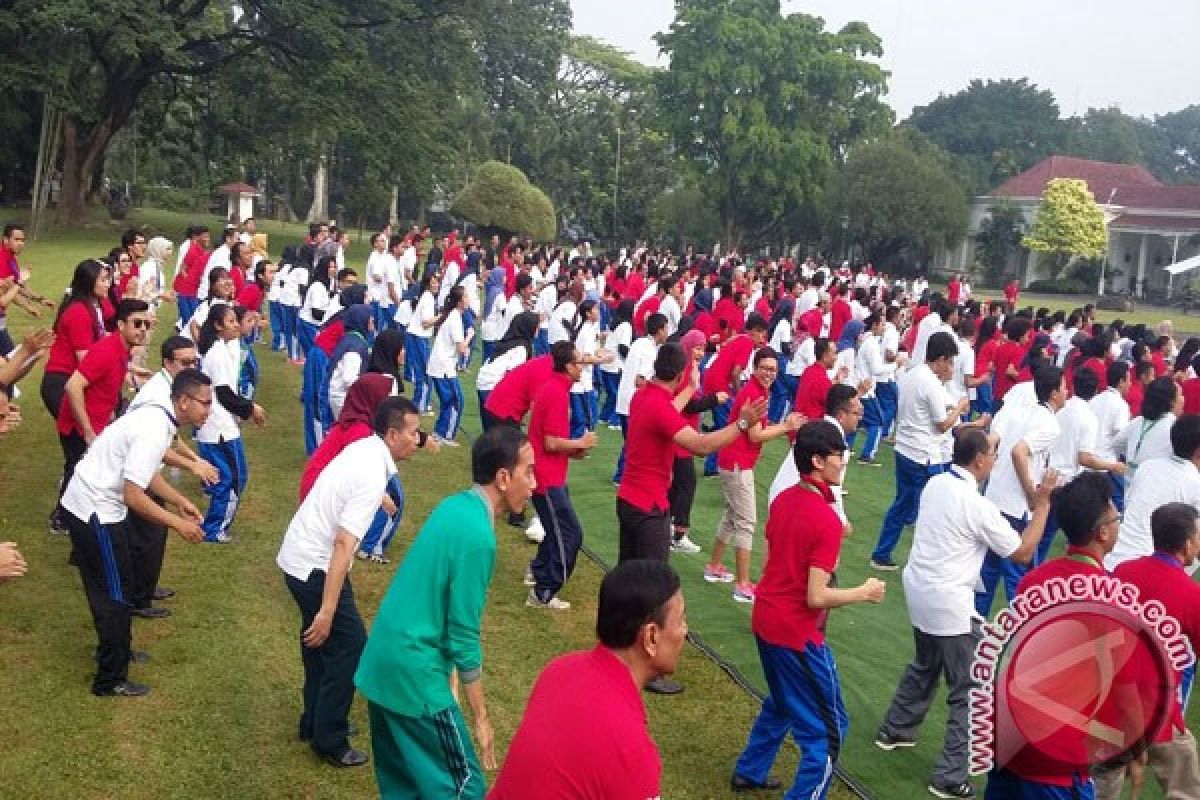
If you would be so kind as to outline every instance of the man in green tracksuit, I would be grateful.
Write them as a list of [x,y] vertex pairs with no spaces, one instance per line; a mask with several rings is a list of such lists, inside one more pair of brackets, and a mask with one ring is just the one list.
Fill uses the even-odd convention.
[[384,800],[404,798],[441,798],[484,799],[486,785],[460,709],[450,690],[451,673],[456,671],[471,710],[484,768],[495,769],[492,729],[485,706],[482,684],[481,618],[496,556],[495,515],[523,511],[535,485],[533,450],[518,426],[498,425],[479,437],[472,450],[473,488],[446,498],[434,509],[406,555],[380,607],[354,679],[358,689],[368,700],[376,777]]

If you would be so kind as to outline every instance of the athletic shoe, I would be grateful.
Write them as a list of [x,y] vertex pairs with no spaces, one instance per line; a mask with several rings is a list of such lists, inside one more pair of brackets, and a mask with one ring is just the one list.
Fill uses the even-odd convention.
[[140,697],[150,693],[150,686],[130,681],[122,681],[108,689],[100,691],[93,690],[93,694],[99,697],[115,696],[116,697]]
[[385,565],[390,563],[390,559],[382,555],[378,554],[371,554],[368,560],[378,564]]
[[213,537],[207,537],[203,540],[207,543],[228,544],[234,541],[233,537],[228,533],[222,532]]
[[752,780],[734,772],[731,778],[731,784],[730,788],[734,792],[757,791],[774,791],[782,788],[782,782],[776,779],[768,778],[762,783]]
[[878,467],[882,467],[882,463],[875,459],[869,459],[859,458],[857,461],[858,464],[865,466]]
[[435,413],[432,409],[428,409],[428,410],[421,412],[421,416],[426,417],[432,417],[436,416],[436,411]]
[[51,534],[65,535],[69,533],[68,529],[63,521],[58,509],[56,508],[50,515],[48,521],[48,529]]
[[565,611],[570,610],[571,606],[569,602],[562,600],[556,596],[551,597],[548,601],[543,602],[537,597],[533,590],[528,593],[525,605],[531,608],[558,611]]
[[525,531],[525,536],[527,540],[533,543],[541,543],[545,536],[545,531],[540,521],[535,518],[533,522]]
[[671,546],[672,552],[676,552],[684,554],[693,554],[700,553],[702,548],[691,540],[689,536],[685,534],[677,539],[673,539]]
[[734,581],[734,574],[723,565],[705,565],[703,577],[706,582],[715,583],[730,583]]
[[459,442],[453,439],[449,439],[441,437],[439,437],[439,441],[441,446],[446,447],[456,448],[462,446]]
[[304,366],[305,362],[305,358],[296,358],[294,359],[288,359],[288,363],[295,366]]
[[973,787],[971,783],[965,781],[961,783],[952,785],[946,784],[940,784],[932,782],[927,786],[929,793],[936,797],[948,800],[954,798],[974,798],[976,795]]
[[879,560],[872,558],[870,561],[871,568],[880,571],[894,571],[898,570],[898,566],[892,559],[888,558]]
[[916,746],[917,740],[890,733],[883,729],[879,729],[874,741],[875,745],[880,749],[889,752],[899,748],[911,748]]
[[644,687],[645,691],[656,694],[665,695],[672,695],[681,693],[684,687],[679,683],[665,676],[659,676],[646,683]]
[[357,550],[354,556],[359,560],[367,560],[371,555],[365,551]]
[[731,595],[735,601],[743,603],[753,603],[755,599],[756,589],[756,584],[747,582],[748,583],[737,583]]
[[523,585],[527,587],[534,587],[536,584],[531,568],[527,567],[525,574],[523,578]]
[[608,426],[609,429],[615,431],[619,431],[621,430],[620,425],[610,423]]

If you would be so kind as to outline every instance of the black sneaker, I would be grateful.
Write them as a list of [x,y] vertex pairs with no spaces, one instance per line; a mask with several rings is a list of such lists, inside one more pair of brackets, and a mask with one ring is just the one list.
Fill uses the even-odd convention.
[[339,768],[356,767],[366,765],[369,760],[368,753],[352,748],[348,748],[338,754],[323,754],[322,758],[331,765]]
[[764,790],[771,791],[782,789],[782,782],[778,780],[769,777],[763,782],[754,781],[739,774],[734,772],[731,778],[731,789],[733,792],[760,791]]
[[881,729],[877,734],[874,742],[876,746],[882,750],[889,752],[898,748],[911,748],[916,746],[917,740],[893,734]]
[[871,568],[880,571],[894,571],[898,570],[898,566],[892,559],[888,558],[879,560],[872,558],[870,561]]
[[936,797],[945,799],[960,798],[974,798],[976,795],[970,782],[965,781],[961,783],[951,785],[932,782],[927,786],[929,793]]
[[137,697],[144,696],[150,692],[150,686],[130,681],[122,681],[108,689],[99,691],[93,690],[93,694],[99,697],[115,696],[118,697]]
[[68,529],[61,516],[59,509],[57,508],[49,515],[48,524],[49,534],[65,535],[69,533]]
[[665,676],[659,676],[649,681],[645,686],[645,690],[651,693],[663,695],[673,695],[681,693],[684,687],[679,683],[670,679]]

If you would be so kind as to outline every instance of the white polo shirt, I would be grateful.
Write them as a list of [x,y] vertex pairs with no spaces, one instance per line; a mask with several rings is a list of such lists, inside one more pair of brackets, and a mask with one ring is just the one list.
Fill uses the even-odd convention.
[[[1167,412],[1157,420],[1148,420],[1140,416],[1133,419],[1118,436],[1115,443],[1131,470],[1136,470],[1142,464],[1156,458],[1171,458],[1174,454],[1170,439],[1170,433],[1176,419],[1173,413]],[[1133,479],[1127,473],[1126,480],[1127,484]]]
[[171,391],[173,379],[165,370],[161,369],[144,383],[130,402],[128,410],[133,410],[148,404],[157,405],[169,410],[172,408]]
[[379,436],[373,434],[349,445],[322,470],[312,488],[290,522],[276,560],[277,565],[287,574],[298,580],[306,581],[313,570],[328,570],[338,529],[342,529],[360,541],[369,528],[381,503],[388,481],[398,471],[387,446]]
[[1116,445],[1122,433],[1130,422],[1130,410],[1127,402],[1115,388],[1109,388],[1093,397],[1088,403],[1098,422],[1097,456],[1105,460],[1114,461],[1118,460],[1118,451]]
[[856,385],[860,381],[870,379],[872,383],[870,390],[863,395],[864,399],[876,397],[875,384],[882,380],[889,380],[887,366],[884,360],[880,338],[868,332],[860,341],[856,356],[853,373]]
[[366,264],[367,294],[368,300],[378,304],[382,307],[390,307],[392,303],[388,287],[389,282],[394,282],[395,262],[391,255],[385,251],[372,251]]
[[815,353],[815,338],[809,335],[795,347],[787,365],[786,374],[798,378],[816,360]]
[[1050,453],[1060,433],[1060,429],[1056,415],[1046,405],[1038,404],[1004,427],[995,466],[989,480],[985,495],[1005,514],[1018,520],[1026,517],[1029,512],[1028,501],[1013,464],[1012,453],[1018,442],[1024,441],[1029,447],[1029,477],[1034,486],[1039,484],[1049,463]]
[[667,293],[661,302],[658,311],[666,317],[667,321],[668,336],[674,334],[678,328],[682,317],[682,311],[677,300],[671,293]]
[[127,480],[145,490],[162,464],[163,455],[174,440],[177,427],[172,406],[164,407],[147,405],[128,412],[106,427],[88,449],[76,468],[61,501],[63,508],[82,521],[88,521],[94,513],[101,524],[110,525],[123,521],[129,512],[124,500],[124,485]]
[[901,576],[912,626],[927,634],[937,636],[956,636],[970,633],[972,619],[976,617],[974,595],[981,568],[988,550],[1007,558],[1020,547],[1021,539],[993,503],[981,495],[975,477],[961,467],[952,466],[949,472],[932,477],[922,492],[910,555]]
[[934,311],[930,311],[919,323],[914,342],[912,357],[913,362],[920,364],[926,363],[926,350],[928,341],[932,334],[940,330],[944,324],[940,315]]
[[[768,491],[768,509],[779,494],[799,483],[800,478],[799,471],[794,458],[793,449],[789,447],[773,479]],[[843,492],[846,470],[849,460],[850,452],[847,448],[844,454],[840,480],[841,484],[829,487],[834,498],[833,508],[843,523],[848,523],[848,518],[844,507]],[[835,418],[826,415],[823,420],[830,423],[845,435],[843,430]]]
[[952,435],[950,431],[942,432],[937,428],[947,417],[953,404],[946,392],[943,383],[925,362],[903,374],[898,381],[898,397],[895,452],[919,464],[944,464],[943,445],[946,439]]
[[639,338],[631,345],[627,355],[619,384],[615,408],[618,414],[628,415],[631,401],[637,387],[635,379],[639,376],[648,380],[653,377],[654,362],[659,348],[658,343],[650,336],[644,336]]
[[440,327],[433,342],[427,366],[427,374],[432,378],[453,378],[457,376],[458,344],[465,341],[465,335],[461,310],[452,309]]
[[1200,472],[1192,462],[1172,455],[1168,458],[1157,458],[1141,463],[1126,491],[1126,506],[1116,546],[1105,558],[1105,566],[1110,570],[1125,561],[1151,554],[1154,550],[1150,523],[1152,512],[1166,503],[1177,502],[1187,503],[1200,510]]
[[437,315],[436,299],[431,292],[425,291],[421,295],[412,313],[411,320],[407,329],[407,333],[416,337],[428,339],[433,336],[433,327],[425,327],[422,323],[435,319]]
[[196,433],[195,440],[202,443],[211,444],[240,438],[240,428],[236,417],[223,406],[215,394],[216,387],[223,385],[229,387],[237,395],[241,363],[240,340],[235,338],[228,341],[216,340],[202,359],[202,370],[212,381],[214,392],[213,403],[207,421]]
[[1079,455],[1085,453],[1095,455],[1097,451],[1099,424],[1088,402],[1079,397],[1072,396],[1056,415],[1060,428],[1060,433],[1051,450],[1049,465],[1059,473],[1059,484],[1065,484],[1084,471],[1079,462]]
[[524,363],[527,359],[526,349],[521,346],[517,346],[485,362],[478,370],[475,383],[477,391],[491,391],[509,371]]
[[601,371],[611,373],[619,373],[623,370],[625,361],[618,349],[623,345],[627,348],[632,346],[633,329],[630,322],[622,322],[608,334],[605,340],[605,349],[612,353],[614,357],[612,361],[599,365]]
[[574,301],[568,298],[561,302],[550,312],[547,333],[548,340],[551,345],[570,339],[570,331],[577,311],[577,307]]

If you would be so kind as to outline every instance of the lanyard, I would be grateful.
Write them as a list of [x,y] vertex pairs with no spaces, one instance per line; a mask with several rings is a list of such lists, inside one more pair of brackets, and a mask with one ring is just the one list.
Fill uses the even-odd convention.
[[1102,563],[1092,555],[1086,551],[1069,548],[1065,557],[1070,560],[1096,567],[1097,568],[1103,570],[1104,568]]
[[1142,423],[1138,441],[1131,460],[1136,466],[1137,462],[1137,457],[1144,442],[1146,436],[1155,426],[1161,420],[1161,416],[1160,418],[1149,422],[1149,425],[1144,418]]

